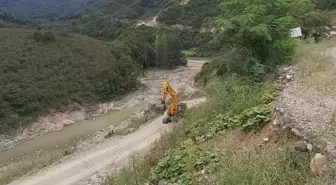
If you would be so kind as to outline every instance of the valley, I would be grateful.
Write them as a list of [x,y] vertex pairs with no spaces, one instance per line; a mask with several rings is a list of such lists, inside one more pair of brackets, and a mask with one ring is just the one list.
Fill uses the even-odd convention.
[[[333,93],[335,70],[334,56],[335,40],[335,3],[331,0],[266,1],[250,2],[242,0],[211,0],[206,3],[200,0],[116,0],[56,1],[52,0],[38,1],[0,1],[0,184],[19,185],[137,185],[142,184],[146,185],[255,184],[265,185],[278,184],[331,185],[336,183],[335,146],[335,99]],[[175,90],[179,99],[189,105],[184,117],[177,123],[162,124],[163,115],[156,111],[155,105],[161,98],[162,84],[166,79]],[[302,28],[303,37],[292,39],[288,30],[295,27]]]

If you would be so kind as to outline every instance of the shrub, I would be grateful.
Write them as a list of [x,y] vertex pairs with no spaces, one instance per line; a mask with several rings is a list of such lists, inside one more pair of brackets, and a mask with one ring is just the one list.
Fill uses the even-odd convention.
[[43,39],[43,35],[40,31],[36,31],[35,33],[34,31],[33,38],[34,40],[38,42],[42,41]]
[[53,33],[54,32],[48,31],[44,33],[43,40],[45,43],[52,42],[56,41],[56,39]]
[[[264,72],[270,72],[280,65],[290,62],[294,51],[295,44],[294,40],[290,38],[290,29],[297,26],[306,27],[316,26],[322,16],[318,11],[314,11],[312,3],[309,3],[305,0],[292,1],[272,0],[260,1],[254,2],[242,0],[230,0],[222,3],[222,15],[218,18],[217,22],[220,32],[219,36],[222,42],[228,44],[233,51],[230,52],[234,55],[226,55],[219,69],[222,73],[231,72],[245,75],[253,73],[257,77]],[[313,18],[316,22],[310,22]]]

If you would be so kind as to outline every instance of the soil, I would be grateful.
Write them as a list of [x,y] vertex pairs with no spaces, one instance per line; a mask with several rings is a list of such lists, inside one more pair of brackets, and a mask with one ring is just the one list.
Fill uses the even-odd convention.
[[[316,148],[324,154],[326,154],[331,158],[336,159],[336,101],[335,90],[329,90],[334,88],[335,80],[330,84],[324,84],[326,77],[335,79],[336,63],[336,48],[329,48],[324,54],[333,57],[332,61],[333,65],[328,67],[328,69],[323,71],[318,71],[309,75],[305,74],[302,74],[302,71],[298,65],[293,66],[285,70],[285,74],[289,72],[295,74],[290,76],[296,77],[285,84],[285,87],[278,97],[276,106],[277,122],[282,125],[284,129],[292,130],[297,136],[314,143]],[[324,61],[316,61],[319,62],[326,62]]]

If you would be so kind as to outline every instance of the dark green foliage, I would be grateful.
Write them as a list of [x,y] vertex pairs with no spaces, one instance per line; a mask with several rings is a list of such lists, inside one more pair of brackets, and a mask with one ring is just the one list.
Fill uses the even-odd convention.
[[45,0],[41,1],[31,0],[18,0],[12,1],[4,0],[0,0],[0,6],[15,13],[26,17],[30,19],[41,20],[43,21],[48,20],[57,20],[58,18],[74,16],[88,8],[90,8],[96,5],[103,0]]
[[[0,132],[2,133],[11,128],[16,128],[34,120],[39,115],[46,113],[51,109],[60,110],[67,110],[76,104],[85,105],[99,102],[101,100],[108,100],[113,99],[133,90],[137,87],[138,67],[129,57],[122,56],[117,59],[111,52],[109,47],[98,41],[88,37],[70,34],[63,36],[49,32],[42,33],[31,30],[2,28],[0,31],[0,87]],[[42,39],[40,43],[33,40],[38,40]]]
[[152,170],[152,181],[157,183],[162,180],[166,180],[166,181],[181,185],[200,183],[203,179],[201,173],[202,169],[206,174],[213,174],[219,169],[220,153],[212,148],[208,147],[194,145],[193,141],[186,140],[179,149],[172,150],[168,151],[165,157],[159,161],[158,165]]
[[43,33],[39,31],[35,31],[37,32],[34,32],[33,37],[34,40],[38,42],[50,43],[56,41],[56,39],[52,31],[47,31],[42,34]]
[[127,55],[140,66],[144,69],[152,67],[161,67],[168,68],[180,65],[186,65],[186,60],[179,49],[181,49],[180,44],[176,36],[172,33],[165,33],[157,29],[145,26],[141,26],[135,29],[134,28],[126,30],[112,45],[112,49],[114,54],[118,57],[122,57],[122,54]]
[[181,6],[177,5],[173,5],[167,8],[160,12],[160,13],[157,20],[160,22],[170,25],[176,24],[180,24],[190,26],[197,28],[200,28],[205,21],[210,18],[218,16],[220,12],[218,7],[219,3],[218,0],[208,0],[205,4],[204,0],[191,0],[187,5]]
[[56,39],[53,33],[54,32],[48,31],[44,33],[43,41],[47,43],[50,42],[54,42]]
[[42,41],[44,36],[40,31],[36,31],[33,35],[33,39],[38,42]]
[[334,0],[314,0],[315,5],[316,3],[317,8],[324,10],[332,10],[336,9],[336,1]]
[[225,43],[231,51],[223,56],[219,60],[218,70],[219,74],[223,74],[229,72],[235,73],[241,75],[248,75],[252,74],[257,78],[264,76],[264,73],[272,71],[276,66],[290,62],[294,49],[294,40],[290,38],[290,29],[299,26],[309,29],[317,26],[323,20],[323,16],[317,11],[313,11],[313,5],[308,0],[288,1],[284,0],[266,1],[261,1],[253,2],[241,0],[231,0],[225,1],[221,4],[222,14],[217,21],[220,32],[217,39],[221,43]]
[[156,56],[155,61],[156,59],[156,65],[158,66],[162,66],[167,67],[172,65],[173,64],[169,64],[168,55],[168,46],[167,35],[163,33],[164,34],[159,34],[156,36],[155,47]]
[[[87,35],[98,39],[103,40],[109,41],[114,40],[127,28],[131,27],[135,23],[137,19],[146,13],[146,9],[150,7],[154,9],[168,2],[165,0],[156,0],[144,1],[140,2],[139,0],[104,0],[96,7],[82,13],[77,19],[76,24],[73,24],[73,21],[67,24],[61,23],[60,25],[66,29],[70,30],[73,32]],[[47,27],[54,29],[60,24],[55,24]]]
[[172,0],[140,0],[140,5],[144,7],[153,8],[160,7],[171,1]]
[[10,22],[25,25],[23,24],[28,24],[31,23],[27,20],[14,15],[13,13],[6,11],[4,11],[0,9],[0,20],[6,21]]

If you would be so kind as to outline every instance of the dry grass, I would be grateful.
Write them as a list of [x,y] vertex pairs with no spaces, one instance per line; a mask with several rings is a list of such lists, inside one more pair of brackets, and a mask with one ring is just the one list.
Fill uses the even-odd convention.
[[299,69],[300,73],[301,82],[305,85],[316,90],[325,94],[326,95],[335,96],[336,86],[336,39],[330,39],[322,41],[321,43],[310,43],[302,44],[299,48],[296,61]]
[[40,169],[57,162],[62,158],[67,155],[71,154],[75,151],[75,147],[69,146],[67,146],[67,147],[50,150],[43,151],[33,154],[29,156],[25,156],[20,159],[16,159],[16,160],[4,165],[0,167],[0,185],[4,185],[24,175],[35,172]]

